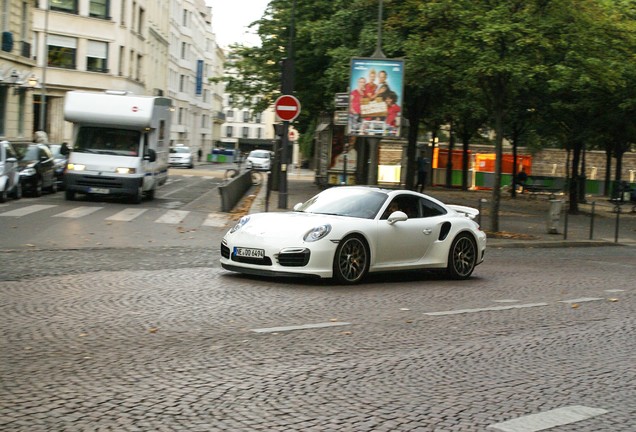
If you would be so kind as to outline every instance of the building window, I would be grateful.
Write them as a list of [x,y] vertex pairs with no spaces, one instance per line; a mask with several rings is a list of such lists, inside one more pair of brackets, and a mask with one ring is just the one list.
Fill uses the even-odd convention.
[[261,123],[261,113],[257,113],[255,116],[255,122],[257,123]]
[[137,63],[136,78],[139,82],[140,81],[142,80],[143,72],[143,60],[142,55],[137,55]]
[[186,90],[186,76],[184,75],[180,75],[179,82],[179,91],[181,92],[185,92]]
[[78,0],[58,0],[50,2],[50,10],[65,12],[76,14],[78,13]]
[[243,121],[244,123],[248,123],[250,119],[249,111],[243,111]]
[[109,0],[90,0],[89,9],[89,15],[92,17],[107,19],[110,18],[109,13]]
[[137,30],[139,34],[142,34],[143,32],[143,28],[145,17],[145,10],[142,8],[140,8],[139,11],[139,17],[138,26]]
[[181,45],[181,59],[186,59],[187,57],[187,46],[186,42],[182,42]]
[[8,94],[6,86],[0,86],[0,135],[5,135],[6,120],[7,94]]
[[188,10],[186,9],[183,10],[182,21],[182,26],[184,27],[188,27]]
[[18,116],[17,133],[19,137],[25,136],[25,121],[26,99],[26,91],[23,90],[19,92],[18,101]]
[[183,124],[185,112],[184,113],[184,108],[179,108],[178,113],[178,123],[179,125]]
[[227,117],[229,118],[233,118],[234,116],[234,111],[230,109],[230,110],[227,111]]
[[242,137],[244,138],[248,138],[249,136],[249,128],[247,127],[243,127],[242,130]]
[[107,42],[93,41],[89,40],[88,43],[87,68],[88,71],[99,72],[107,72],[108,46]]
[[226,129],[226,137],[232,137],[233,135],[233,126],[227,126]]
[[257,138],[260,139],[262,138],[262,133],[263,129],[259,127],[258,129],[257,127]]
[[76,63],[77,39],[69,37],[56,35],[48,35],[48,65],[51,66],[70,69],[75,69]]

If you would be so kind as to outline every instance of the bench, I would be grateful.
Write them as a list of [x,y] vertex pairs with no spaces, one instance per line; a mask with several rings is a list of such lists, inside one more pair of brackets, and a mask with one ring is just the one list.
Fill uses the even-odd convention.
[[527,192],[532,196],[538,194],[549,194],[551,199],[556,195],[554,194],[563,192],[564,184],[564,179],[559,177],[543,176],[529,176],[528,179],[523,186],[523,193]]

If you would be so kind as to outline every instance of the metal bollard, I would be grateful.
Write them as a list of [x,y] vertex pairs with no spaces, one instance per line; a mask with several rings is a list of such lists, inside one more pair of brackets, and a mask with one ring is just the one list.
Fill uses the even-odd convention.
[[547,217],[547,232],[550,234],[557,234],[560,221],[561,213],[563,205],[563,200],[549,200],[550,205]]
[[593,201],[591,206],[591,210],[590,229],[589,240],[593,240],[594,227],[595,213],[595,201]]

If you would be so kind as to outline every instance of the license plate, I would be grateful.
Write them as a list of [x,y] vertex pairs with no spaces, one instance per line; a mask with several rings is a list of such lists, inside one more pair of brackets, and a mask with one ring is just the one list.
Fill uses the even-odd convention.
[[263,249],[258,249],[238,247],[234,247],[234,254],[235,256],[252,258],[264,258],[265,254]]
[[109,194],[109,189],[107,188],[89,188],[88,192],[90,193],[101,194]]

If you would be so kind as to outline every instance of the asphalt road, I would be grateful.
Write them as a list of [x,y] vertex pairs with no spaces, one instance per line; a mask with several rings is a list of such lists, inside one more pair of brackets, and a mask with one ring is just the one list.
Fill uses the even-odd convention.
[[500,248],[495,242],[469,281],[447,281],[432,273],[372,274],[362,286],[346,287],[323,281],[246,277],[222,270],[219,265],[219,242],[228,225],[228,215],[220,213],[217,187],[224,171],[207,169],[178,171],[156,199],[134,206],[114,200],[83,200],[67,203],[60,194],[0,205],[0,431],[474,431],[530,432],[539,430],[588,432],[636,430],[635,393],[636,321],[635,248],[630,246],[560,247]]
[[0,365],[0,430],[7,431],[181,430],[198,431],[533,431],[543,423],[566,422],[553,431],[636,431],[634,411],[635,295],[633,264],[636,260],[636,248],[616,247],[537,249],[492,249],[469,281],[449,282],[433,274],[374,275],[364,284],[354,287],[334,286],[325,281],[279,280],[246,277],[223,271],[218,264],[218,246],[195,248],[103,248],[99,250],[22,250],[2,253]]

